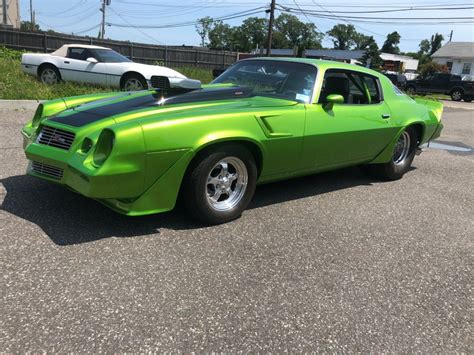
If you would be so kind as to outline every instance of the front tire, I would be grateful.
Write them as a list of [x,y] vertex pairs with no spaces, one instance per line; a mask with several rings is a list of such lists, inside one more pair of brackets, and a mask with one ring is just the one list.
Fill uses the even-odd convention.
[[454,101],[461,101],[462,97],[463,99],[463,94],[462,90],[458,89],[456,89],[451,92],[451,99]]
[[182,198],[186,208],[194,218],[206,224],[212,225],[229,222],[239,217],[251,200],[255,191],[257,176],[257,167],[252,153],[242,145],[228,144],[198,155],[189,168],[183,182]]
[[147,89],[147,85],[146,81],[141,75],[133,74],[129,74],[124,77],[121,81],[121,89],[125,91],[138,91]]
[[410,168],[415,156],[417,147],[419,143],[419,138],[416,129],[412,127],[409,127],[401,133],[395,146],[390,162],[383,164],[379,164],[367,165],[367,171],[372,175],[380,179],[389,181],[393,180],[397,180],[403,177],[403,176]]

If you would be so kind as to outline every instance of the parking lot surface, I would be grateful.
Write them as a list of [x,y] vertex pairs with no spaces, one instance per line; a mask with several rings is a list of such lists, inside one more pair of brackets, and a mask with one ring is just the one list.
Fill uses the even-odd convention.
[[[26,161],[21,146],[20,128],[33,114],[32,109],[0,108],[0,297],[0,350],[7,352],[45,351],[51,352],[198,351],[325,351],[472,352],[472,322],[473,206],[474,156],[472,152],[429,149],[414,160],[413,168],[401,181],[381,182],[366,178],[357,168],[348,169],[260,186],[250,207],[239,220],[223,225],[204,228],[196,224],[180,209],[166,214],[131,218],[116,214],[100,204],[55,185],[24,175]],[[474,146],[474,119],[472,111],[448,108],[444,112],[445,129],[439,142],[466,148]]]

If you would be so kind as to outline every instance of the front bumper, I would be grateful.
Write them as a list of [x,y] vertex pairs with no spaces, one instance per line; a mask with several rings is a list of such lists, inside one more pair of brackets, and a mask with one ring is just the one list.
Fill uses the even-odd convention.
[[[84,196],[97,200],[117,212],[128,215],[140,215],[163,212],[174,208],[183,173],[192,154],[191,150],[187,149],[157,153],[151,155],[141,154],[130,161],[119,164],[111,164],[103,169],[89,166],[86,162],[85,154],[81,154],[76,151],[66,151],[34,142],[33,137],[28,135],[28,132],[23,131],[23,144],[29,163],[27,169],[27,174],[64,186]],[[155,166],[163,167],[152,176],[145,176],[145,159]]]

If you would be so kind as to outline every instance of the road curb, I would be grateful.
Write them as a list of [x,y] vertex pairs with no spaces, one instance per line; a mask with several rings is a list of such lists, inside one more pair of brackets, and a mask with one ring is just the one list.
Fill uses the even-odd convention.
[[0,109],[34,109],[37,107],[39,103],[43,102],[45,100],[0,100]]

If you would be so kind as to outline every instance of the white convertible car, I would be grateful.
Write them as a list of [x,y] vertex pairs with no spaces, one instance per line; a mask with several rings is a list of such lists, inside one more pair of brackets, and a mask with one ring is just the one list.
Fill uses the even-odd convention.
[[62,80],[67,81],[87,83],[106,86],[119,87],[123,90],[129,91],[147,89],[151,87],[160,87],[164,77],[168,78],[171,85],[180,83],[181,87],[187,83],[193,86],[193,81],[176,71],[166,67],[136,63],[124,56],[108,48],[96,46],[71,44],[63,46],[51,54],[33,53],[27,53],[22,56],[22,69],[25,73],[37,76],[44,84],[55,84]]

